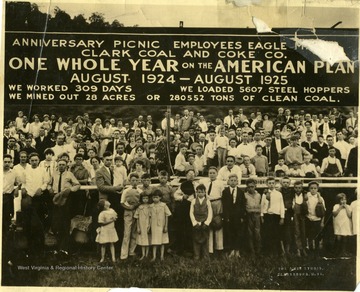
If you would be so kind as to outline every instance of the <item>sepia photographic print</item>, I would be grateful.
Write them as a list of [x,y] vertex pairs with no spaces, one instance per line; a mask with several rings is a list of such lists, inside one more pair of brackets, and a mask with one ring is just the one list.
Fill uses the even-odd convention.
[[158,0],[49,2],[33,1],[3,1],[1,74],[2,168],[2,189],[1,284],[3,291],[63,288],[107,290],[111,288],[185,289],[354,291],[359,283],[358,252],[359,237],[358,198],[359,24],[360,1],[213,0],[209,1],[180,1]]

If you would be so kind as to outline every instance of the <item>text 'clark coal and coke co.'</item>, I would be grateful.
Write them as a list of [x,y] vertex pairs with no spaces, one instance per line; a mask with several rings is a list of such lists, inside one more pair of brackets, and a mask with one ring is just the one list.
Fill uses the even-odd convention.
[[[256,35],[234,35],[220,34],[194,35],[190,33],[180,34],[85,34],[54,34],[20,33],[6,33],[5,93],[6,101],[10,104],[28,102],[35,99],[39,104],[55,100],[59,103],[87,104],[100,102],[104,104],[179,104],[183,103],[222,104],[240,103],[249,105],[258,103],[275,104],[297,103],[304,105],[312,104],[323,105],[331,103],[345,105],[357,105],[359,72],[358,64],[350,59],[331,64],[316,57],[309,58],[310,52],[305,48],[284,41],[277,35],[260,36]],[[345,36],[336,41],[348,42]],[[357,49],[357,38],[352,39]]]

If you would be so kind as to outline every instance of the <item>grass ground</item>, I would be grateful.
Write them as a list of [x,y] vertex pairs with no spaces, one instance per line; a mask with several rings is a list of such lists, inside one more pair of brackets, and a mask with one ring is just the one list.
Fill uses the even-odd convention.
[[[78,287],[121,287],[164,288],[242,289],[309,290],[338,290],[355,291],[355,258],[327,260],[310,256],[306,258],[298,258],[294,256],[282,257],[266,256],[255,258],[248,256],[244,256],[239,259],[229,259],[221,257],[213,257],[209,262],[203,261],[195,261],[190,258],[180,257],[172,255],[166,255],[165,260],[152,263],[147,259],[141,261],[137,258],[130,258],[125,261],[118,262],[113,265],[109,262],[100,265],[98,255],[83,253],[64,259],[59,259],[52,255],[37,259],[25,258],[14,263],[11,274],[8,269],[3,269],[3,285],[9,286]],[[29,267],[29,270],[19,270],[20,266]],[[37,271],[36,267],[43,270]]]

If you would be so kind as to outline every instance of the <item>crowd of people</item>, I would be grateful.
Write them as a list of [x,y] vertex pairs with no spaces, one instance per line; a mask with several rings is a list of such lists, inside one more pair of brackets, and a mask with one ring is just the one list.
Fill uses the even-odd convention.
[[[3,239],[7,237],[14,215],[14,198],[21,195],[21,212],[16,223],[22,227],[29,251],[34,253],[44,251],[45,236],[55,236],[56,242],[53,252],[67,256],[71,248],[72,219],[78,215],[92,216],[92,223],[88,230],[93,241],[101,244],[101,262],[105,261],[106,245],[110,245],[111,260],[115,262],[117,252],[122,260],[135,255],[136,245],[141,246],[142,258],[146,258],[152,246],[152,260],[156,260],[158,249],[163,260],[167,244],[167,252],[181,254],[192,252],[195,259],[208,258],[209,254],[225,250],[230,257],[238,257],[245,251],[252,254],[269,253],[295,253],[299,256],[306,255],[309,248],[318,251],[320,239],[319,233],[324,222],[325,202],[319,191],[319,183],[313,181],[308,184],[308,191],[299,180],[290,188],[290,177],[322,177],[357,176],[357,117],[353,111],[342,115],[335,107],[325,114],[312,114],[302,110],[292,115],[290,109],[279,108],[277,113],[250,113],[248,118],[240,107],[237,112],[229,110],[227,116],[208,122],[205,116],[187,109],[172,116],[167,110],[162,121],[153,121],[151,116],[139,116],[130,123],[114,118],[103,121],[99,118],[91,119],[89,114],[67,119],[53,115],[34,115],[31,124],[21,110],[13,121],[9,121],[4,129],[3,148],[4,181],[3,186]],[[351,206],[346,204],[346,195],[342,193],[333,211],[336,248],[341,254],[347,237],[356,234],[356,199]],[[172,174],[187,177],[176,190],[168,183]],[[265,191],[256,190],[256,180],[259,176],[266,178],[267,187]],[[159,185],[150,184],[153,177],[159,179]],[[239,186],[245,181],[245,190]],[[85,187],[93,184],[97,189]],[[277,180],[281,181],[280,187],[275,184]]]

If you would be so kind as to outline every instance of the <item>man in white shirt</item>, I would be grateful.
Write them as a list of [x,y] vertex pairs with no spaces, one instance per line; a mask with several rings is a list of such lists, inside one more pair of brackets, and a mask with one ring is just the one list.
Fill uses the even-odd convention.
[[261,147],[263,147],[267,144],[262,140],[261,139],[261,135],[259,130],[257,130],[254,132],[253,141],[251,143],[254,148],[255,149],[257,145],[261,145]]
[[350,111],[349,113],[349,117],[350,118],[346,119],[346,129],[348,130],[349,127],[352,127],[354,129],[356,127],[357,127],[358,122],[356,117],[355,116],[354,111]]
[[224,124],[227,124],[229,128],[230,127],[234,124],[234,119],[233,110],[229,110],[228,113],[228,115],[224,118],[223,122],[224,120]]
[[323,123],[320,125],[318,129],[319,133],[320,134],[322,134],[325,138],[328,135],[330,135],[330,129],[329,118],[330,117],[326,116],[325,115]]
[[337,137],[337,141],[334,143],[334,147],[338,149],[339,149],[340,153],[341,153],[341,157],[340,161],[343,168],[344,170],[345,163],[347,159],[349,152],[351,149],[351,147],[349,143],[344,140],[344,136],[342,132],[339,131],[336,136]]
[[11,221],[11,219],[14,214],[14,197],[15,183],[16,177],[14,172],[11,168],[12,162],[12,156],[6,153],[3,157],[3,199],[2,197],[3,205],[3,224],[2,222],[3,245],[8,232]]
[[203,115],[200,115],[199,118],[198,126],[202,129],[201,130],[202,133],[206,133],[208,130],[208,126],[206,121]]
[[[167,122],[169,115],[170,115],[168,111],[167,110],[164,114],[165,117],[164,118],[161,122],[161,129],[165,132],[167,128]],[[170,117],[170,129],[172,130],[174,127],[174,119]]]
[[39,119],[38,115],[34,115],[33,119],[35,119],[33,120],[35,121],[30,124],[29,133],[31,133],[35,139],[36,138],[39,136],[40,127],[41,129],[42,125],[42,124]]
[[246,120],[247,120],[246,114],[245,116],[243,113],[243,109],[241,108],[239,108],[238,113],[239,119],[240,117],[240,122],[242,123]]
[[241,133],[242,141],[237,147],[238,153],[238,157],[242,157],[247,156],[252,157],[256,155],[256,153],[254,145],[250,143],[248,143],[248,133],[246,132]]
[[51,148],[54,152],[54,159],[57,159],[60,154],[65,153],[69,154],[70,156],[70,153],[74,155],[71,156],[74,156],[75,155],[74,150],[76,153],[75,148],[72,152],[71,149],[70,144],[65,144],[65,138],[63,135],[59,134],[56,139],[56,144],[55,146]]
[[230,174],[236,174],[238,178],[239,186],[241,183],[242,172],[239,166],[235,165],[235,157],[233,156],[227,156],[226,159],[226,165],[221,168],[220,169],[218,175],[218,179],[227,182]]
[[21,204],[23,216],[24,232],[28,239],[30,252],[39,252],[43,251],[44,245],[44,227],[46,211],[45,203],[47,188],[50,182],[50,177],[44,168],[40,168],[39,165],[40,159],[38,153],[31,153],[29,156],[30,167],[26,170],[25,177],[25,181],[21,188],[22,200]]
[[70,239],[70,227],[71,221],[70,204],[76,204],[76,202],[69,199],[72,193],[77,192],[80,188],[80,183],[76,178],[73,173],[67,170],[67,161],[63,159],[59,159],[58,162],[57,169],[54,174],[51,188],[51,192],[54,194],[53,201],[54,204],[53,211],[51,218],[52,224],[51,223],[52,231],[56,235],[57,241],[57,246],[60,252],[64,255],[68,255]]
[[27,162],[28,160],[28,156],[26,152],[27,151],[20,151],[19,155],[20,159],[20,163],[15,165],[13,168],[13,171],[16,177],[16,180],[17,184],[22,185],[24,182],[25,184],[25,176],[27,168],[31,167],[30,166]]

